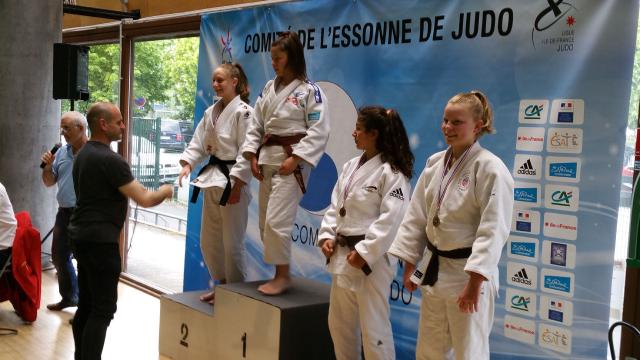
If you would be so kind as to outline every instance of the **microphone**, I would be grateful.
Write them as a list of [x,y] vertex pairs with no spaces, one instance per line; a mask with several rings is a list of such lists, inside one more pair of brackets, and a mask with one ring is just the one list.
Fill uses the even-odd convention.
[[[56,143],[50,151],[52,155],[55,154],[62,145],[61,143]],[[46,166],[45,162],[41,162],[40,167],[42,170]]]

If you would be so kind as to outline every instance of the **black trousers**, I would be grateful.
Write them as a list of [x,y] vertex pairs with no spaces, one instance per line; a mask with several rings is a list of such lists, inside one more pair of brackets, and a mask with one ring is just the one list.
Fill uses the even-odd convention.
[[118,244],[86,243],[75,244],[74,253],[78,266],[79,301],[72,327],[75,345],[75,360],[100,360],[105,340],[107,329],[117,309],[117,289],[121,267],[121,259]]
[[[2,270],[2,269],[12,253],[12,249],[11,247],[9,248],[0,250],[0,270]],[[8,266],[5,270],[11,270],[10,266]]]

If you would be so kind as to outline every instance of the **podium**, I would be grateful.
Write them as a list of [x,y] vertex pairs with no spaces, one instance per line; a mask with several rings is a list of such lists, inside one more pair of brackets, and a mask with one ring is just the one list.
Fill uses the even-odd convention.
[[212,330],[215,326],[214,317],[214,307],[209,304],[200,301],[199,297],[202,291],[195,291],[162,296],[161,301],[160,323],[159,330],[159,353],[174,359],[210,359],[211,346],[214,342],[215,337]]
[[159,353],[173,359],[254,359],[265,360],[312,359],[325,360],[334,358],[332,344],[327,324],[330,286],[322,283],[302,278],[294,278],[288,291],[278,296],[264,296],[255,289],[265,281],[220,285],[216,287],[216,299],[215,306],[200,302],[198,298],[202,291],[164,296],[161,301],[160,336]]

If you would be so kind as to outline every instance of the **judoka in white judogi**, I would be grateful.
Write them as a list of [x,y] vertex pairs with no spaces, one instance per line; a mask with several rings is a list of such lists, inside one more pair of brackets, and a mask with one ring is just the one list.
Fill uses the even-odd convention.
[[401,172],[392,170],[389,164],[381,161],[380,153],[361,165],[361,158],[355,158],[346,163],[333,190],[331,204],[324,216],[319,234],[319,244],[320,248],[328,240],[335,240],[338,235],[350,237],[364,234],[364,239],[355,244],[355,249],[366,262],[372,272],[368,275],[349,264],[347,258],[351,248],[336,244],[327,269],[333,274],[329,314],[329,326],[337,359],[359,359],[362,341],[366,359],[396,359],[389,315],[389,287],[396,270],[396,259],[386,254],[395,235],[409,201],[410,187],[409,181]]
[[297,143],[292,145],[293,153],[302,159],[300,163],[302,178],[306,187],[310,169],[318,164],[324,152],[330,131],[326,97],[320,88],[315,84],[297,79],[285,86],[281,86],[279,77],[267,83],[261,95],[256,102],[255,115],[241,152],[248,158],[259,151],[259,163],[263,179],[260,184],[259,217],[259,225],[264,245],[264,259],[266,263],[281,265],[290,264],[291,233],[299,202],[303,194],[294,174],[283,176],[278,174],[278,169],[288,156],[281,145],[261,146],[265,135],[287,136],[307,134]]
[[[451,165],[451,170],[460,165],[456,172],[451,171],[442,179],[447,151],[437,153],[430,157],[417,183],[408,209],[389,253],[418,266],[413,278],[420,283],[424,280],[426,269],[433,252],[426,248],[429,241],[439,252],[467,248],[471,249],[469,258],[455,259],[439,256],[439,271],[436,283],[432,286],[423,286],[418,344],[416,353],[418,359],[434,359],[451,358],[454,352],[456,359],[489,359],[489,336],[493,323],[494,301],[498,288],[498,264],[502,249],[509,234],[513,204],[513,180],[509,171],[501,160],[475,142],[466,156],[462,156]],[[488,279],[482,285],[478,307],[478,311],[470,314],[461,312],[456,301],[470,278],[466,271],[478,273]],[[440,183],[445,184],[452,179],[437,212]]]
[[[216,279],[226,279],[228,283],[244,281],[246,275],[244,238],[248,216],[248,205],[251,199],[249,187],[243,186],[239,203],[220,206],[220,201],[228,180],[217,165],[205,165],[203,172],[190,184],[202,189],[204,194],[200,235],[200,241],[203,257],[211,275]],[[220,100],[205,111],[203,118],[198,125],[191,141],[181,157],[181,161],[187,162],[192,168],[213,155],[222,161],[236,160],[234,165],[221,165],[228,167],[232,186],[236,177],[248,185],[252,177],[249,162],[241,156],[240,149],[246,137],[246,129],[253,116],[253,109],[243,101],[238,94],[225,108]]]

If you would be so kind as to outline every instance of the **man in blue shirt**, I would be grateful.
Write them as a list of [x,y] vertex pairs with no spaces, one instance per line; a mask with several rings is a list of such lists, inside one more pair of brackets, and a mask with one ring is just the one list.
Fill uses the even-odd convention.
[[67,307],[77,306],[78,300],[78,284],[76,272],[71,261],[71,249],[67,229],[71,215],[76,204],[76,197],[73,184],[72,174],[73,164],[75,156],[87,141],[87,120],[81,113],[74,111],[63,113],[60,122],[60,131],[67,143],[59,149],[55,155],[48,151],[42,155],[42,161],[45,165],[42,175],[42,180],[47,187],[58,184],[57,199],[59,206],[54,227],[52,247],[52,260],[58,275],[59,292],[62,297],[61,301],[47,305],[48,310],[59,311]]

